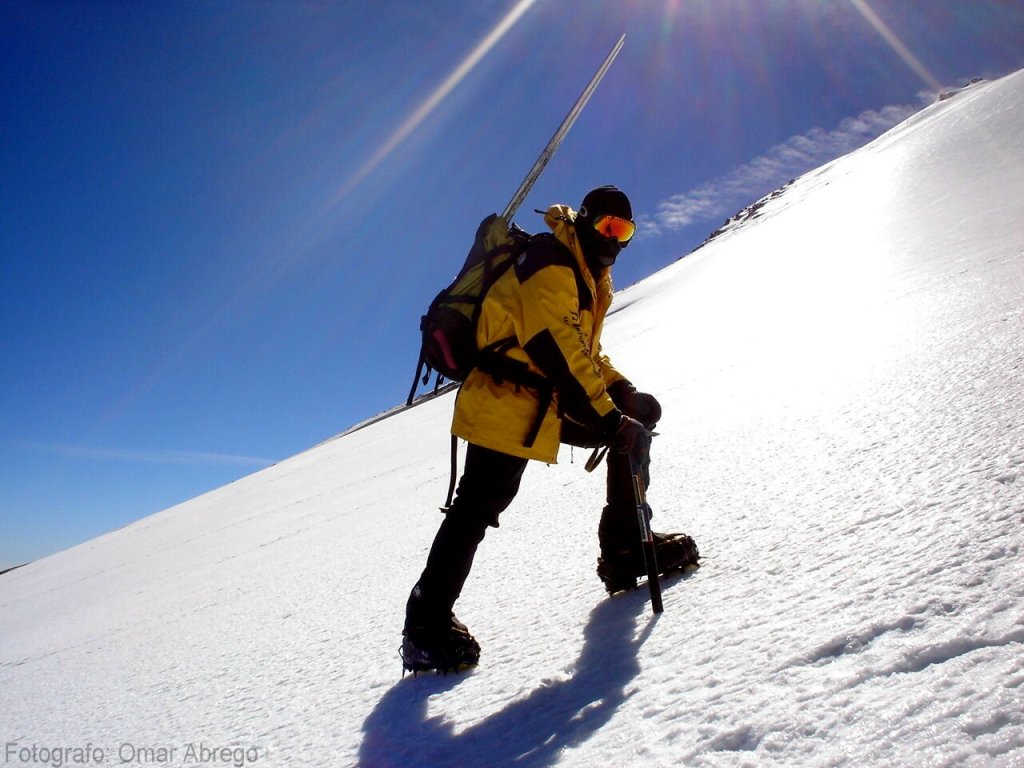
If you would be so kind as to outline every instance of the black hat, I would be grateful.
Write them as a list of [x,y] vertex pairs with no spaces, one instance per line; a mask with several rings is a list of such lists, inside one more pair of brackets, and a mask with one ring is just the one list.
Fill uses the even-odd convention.
[[629,199],[621,190],[611,185],[606,185],[594,189],[587,193],[579,209],[577,218],[583,221],[592,221],[602,215],[611,215],[632,221],[632,211]]

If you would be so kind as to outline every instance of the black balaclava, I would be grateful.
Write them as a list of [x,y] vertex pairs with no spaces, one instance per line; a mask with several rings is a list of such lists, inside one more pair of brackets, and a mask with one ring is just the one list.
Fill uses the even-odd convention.
[[579,209],[575,222],[576,234],[583,250],[583,254],[588,267],[596,278],[604,268],[612,266],[623,246],[616,239],[603,237],[592,226],[593,222],[602,215],[611,215],[632,221],[632,213],[630,201],[622,191],[611,185],[607,185],[593,189],[587,193]]

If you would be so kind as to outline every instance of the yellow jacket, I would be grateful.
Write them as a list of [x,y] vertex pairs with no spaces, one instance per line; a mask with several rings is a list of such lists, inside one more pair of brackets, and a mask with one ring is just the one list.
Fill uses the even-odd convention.
[[456,402],[451,433],[477,445],[516,456],[553,463],[557,460],[562,418],[568,418],[596,431],[611,435],[622,416],[607,393],[607,386],[624,378],[601,351],[600,334],[612,297],[612,282],[607,268],[595,280],[585,263],[572,222],[576,214],[569,206],[556,205],[548,209],[544,219],[554,234],[535,237],[516,263],[493,284],[483,301],[476,337],[479,350],[507,339],[506,357],[524,364],[532,374],[540,374],[554,387],[531,445],[527,444],[546,399],[541,391],[474,369],[462,384]]

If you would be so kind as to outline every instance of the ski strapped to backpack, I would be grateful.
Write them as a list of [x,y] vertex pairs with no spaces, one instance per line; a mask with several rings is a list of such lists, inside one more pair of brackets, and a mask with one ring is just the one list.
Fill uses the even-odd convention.
[[626,37],[622,35],[607,55],[537,159],[501,215],[491,214],[479,225],[473,245],[462,268],[453,282],[436,296],[421,320],[421,349],[415,377],[407,399],[407,406],[412,404],[422,375],[424,385],[428,383],[431,371],[437,372],[434,390],[435,395],[445,379],[455,382],[462,382],[470,371],[488,359],[495,360],[494,350],[478,350],[476,346],[476,323],[480,313],[480,306],[488,289],[525,249],[531,237],[511,222],[517,210],[569,131],[621,49]]

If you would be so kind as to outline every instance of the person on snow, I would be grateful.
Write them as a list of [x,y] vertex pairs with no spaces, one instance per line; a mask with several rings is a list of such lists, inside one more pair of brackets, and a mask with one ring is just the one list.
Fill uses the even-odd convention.
[[[636,231],[629,199],[613,185],[590,190],[576,213],[567,205],[550,206],[544,217],[552,232],[533,237],[523,254],[494,284],[484,298],[476,333],[478,349],[493,349],[464,380],[456,401],[451,433],[469,442],[465,465],[454,500],[436,534],[425,567],[408,600],[402,647],[403,666],[408,670],[457,669],[477,664],[481,647],[453,611],[487,527],[497,527],[499,516],[515,498],[528,460],[555,463],[560,443],[588,447],[611,444],[607,460],[607,502],[600,517],[598,574],[610,594],[635,587],[637,578],[646,574],[633,492],[630,454],[640,461],[648,480],[650,433],[662,414],[655,396],[637,391],[601,350],[601,329],[612,298],[611,266]],[[697,547],[688,535],[654,533],[659,573],[697,563]]]

